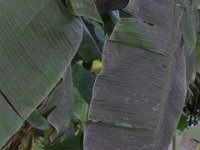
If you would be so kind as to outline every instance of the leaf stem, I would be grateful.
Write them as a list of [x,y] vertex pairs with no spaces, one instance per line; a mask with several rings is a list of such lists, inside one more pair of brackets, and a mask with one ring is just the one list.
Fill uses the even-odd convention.
[[173,138],[172,149],[175,150],[176,150],[176,136],[175,134]]

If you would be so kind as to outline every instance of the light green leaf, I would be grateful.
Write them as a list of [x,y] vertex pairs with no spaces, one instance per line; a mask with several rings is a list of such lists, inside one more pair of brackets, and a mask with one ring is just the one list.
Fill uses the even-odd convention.
[[33,143],[31,150],[44,150],[44,146],[41,141],[37,138],[36,138]]
[[80,135],[75,136],[68,140],[61,142],[62,143],[53,144],[45,146],[45,150],[83,150],[82,142],[83,138],[82,140],[82,134],[78,134]]
[[70,0],[72,7],[74,11],[75,15],[80,16],[82,16],[88,18],[93,19],[101,23],[103,23],[103,22],[99,13],[94,2],[94,0]]
[[182,114],[179,120],[179,122],[177,128],[178,130],[183,131],[185,129],[186,121],[188,118],[186,115]]
[[87,121],[88,109],[89,108],[87,103],[85,101],[80,95],[78,90],[75,86],[73,89],[74,101],[74,113],[77,118],[82,122],[80,123],[83,123]]

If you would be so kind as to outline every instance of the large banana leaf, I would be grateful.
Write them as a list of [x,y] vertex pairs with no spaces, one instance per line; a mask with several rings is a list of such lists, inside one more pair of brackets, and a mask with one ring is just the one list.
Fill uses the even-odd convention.
[[183,38],[182,29],[182,15],[184,10],[177,1],[167,0],[163,1],[145,0],[136,1],[130,0],[129,5],[126,9],[129,13],[135,14],[136,18],[120,19],[111,36],[104,46],[103,57],[103,67],[99,77],[97,79],[93,92],[93,97],[90,109],[89,118],[91,122],[85,126],[84,145],[84,150],[106,150],[110,149],[119,150],[130,150],[134,149],[139,150],[166,150],[174,134],[186,95],[186,69],[185,58],[182,39]]
[[1,122],[0,125],[0,147],[18,130],[22,123],[41,102],[46,98],[63,75],[71,60],[77,51],[81,41],[83,32],[81,23],[66,10],[60,1],[56,0],[2,0],[0,2],[0,87],[1,91],[0,110],[1,110],[0,117]]

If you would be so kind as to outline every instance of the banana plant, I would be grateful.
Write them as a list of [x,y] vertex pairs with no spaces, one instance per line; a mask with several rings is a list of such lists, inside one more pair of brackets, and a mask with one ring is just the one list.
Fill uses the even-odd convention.
[[[132,149],[143,150],[166,150],[174,134],[184,102],[189,81],[194,68],[194,64],[196,37],[198,26],[197,0],[188,1],[170,0],[161,1],[147,0],[55,0],[0,0],[0,11],[0,149],[17,149],[30,148],[29,143],[36,147],[48,149],[97,150],[128,150]],[[99,73],[92,70],[95,59],[102,63],[102,69]]]

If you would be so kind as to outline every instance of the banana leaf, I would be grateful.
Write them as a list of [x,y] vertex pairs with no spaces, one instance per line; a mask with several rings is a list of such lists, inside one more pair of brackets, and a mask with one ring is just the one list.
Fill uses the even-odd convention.
[[23,122],[44,99],[48,96],[65,72],[72,59],[77,51],[82,39],[83,32],[82,23],[70,14],[61,1],[53,0],[26,0],[28,1],[20,0],[1,0],[0,11],[0,78],[1,100],[0,111],[1,109],[0,118],[1,121],[0,126],[0,147],[2,147],[11,136],[19,129]]
[[186,70],[185,53],[182,44],[182,23],[184,9],[178,6],[178,2],[169,0],[164,1],[144,0],[137,1],[131,0],[125,11],[135,15],[135,18],[130,18],[120,19],[115,28],[110,38],[104,46],[103,55],[103,65],[102,70],[95,83],[93,91],[93,96],[90,108],[89,117],[90,122],[85,125],[84,144],[84,149],[87,150],[96,149],[94,150],[111,149],[120,150],[124,149],[129,150],[133,149],[142,150],[166,150],[171,141],[176,129],[177,124],[182,110],[186,95]]

